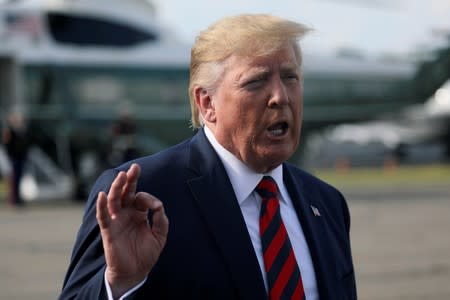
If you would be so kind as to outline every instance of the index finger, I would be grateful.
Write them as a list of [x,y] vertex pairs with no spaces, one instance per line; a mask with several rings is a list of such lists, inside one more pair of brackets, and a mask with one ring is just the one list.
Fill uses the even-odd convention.
[[125,185],[122,190],[121,197],[123,206],[126,206],[133,203],[135,199],[135,195],[137,186],[137,184],[141,171],[139,164],[133,163],[130,167],[128,171],[126,172],[126,176],[127,176]]

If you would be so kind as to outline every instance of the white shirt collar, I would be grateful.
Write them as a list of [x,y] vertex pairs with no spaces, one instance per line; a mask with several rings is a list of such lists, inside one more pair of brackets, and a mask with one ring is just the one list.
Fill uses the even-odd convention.
[[[237,199],[239,204],[248,198],[262,178],[264,176],[270,176],[274,179],[278,186],[280,191],[284,191],[283,174],[282,165],[280,165],[271,171],[265,174],[257,173],[251,169],[219,143],[210,129],[206,126],[204,126],[205,135],[217,153],[223,164],[233,187]],[[283,197],[283,192],[281,192],[282,196],[281,198],[284,202],[287,197]]]

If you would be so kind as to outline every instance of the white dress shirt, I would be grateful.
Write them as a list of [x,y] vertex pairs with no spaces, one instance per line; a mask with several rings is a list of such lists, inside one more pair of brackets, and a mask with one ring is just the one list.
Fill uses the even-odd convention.
[[259,229],[259,218],[262,199],[256,191],[255,193],[255,188],[264,176],[271,176],[277,184],[280,194],[277,196],[280,201],[280,212],[295,254],[296,259],[300,270],[304,287],[306,299],[311,300],[319,299],[315,273],[309,249],[300,223],[294,207],[283,180],[283,170],[281,165],[270,172],[266,174],[257,173],[249,168],[221,145],[217,141],[209,128],[204,126],[206,136],[220,158],[224,166],[233,187],[235,194],[243,215],[261,270],[266,288],[268,290],[267,278],[264,265],[263,254]]
[[[224,166],[232,185],[250,236],[256,256],[258,260],[266,289],[268,291],[268,283],[264,265],[261,241],[259,230],[259,218],[262,199],[255,190],[256,187],[263,177],[267,175],[272,177],[278,185],[279,193],[278,198],[280,201],[280,212],[290,240],[300,270],[305,293],[306,299],[311,300],[315,300],[319,299],[315,273],[309,249],[305,239],[303,231],[294,207],[283,180],[283,175],[282,164],[267,174],[256,173],[248,167],[231,153],[218,143],[210,129],[206,126],[204,126],[205,133],[207,138],[220,158]],[[121,300],[130,295],[144,283],[145,279],[118,299]],[[108,298],[113,300],[111,290],[106,278],[105,272],[105,282]]]

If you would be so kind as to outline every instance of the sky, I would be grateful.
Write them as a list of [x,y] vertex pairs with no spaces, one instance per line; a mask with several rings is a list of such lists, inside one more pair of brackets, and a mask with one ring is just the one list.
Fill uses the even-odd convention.
[[198,33],[212,23],[222,17],[242,13],[268,13],[291,19],[313,28],[313,32],[302,41],[305,51],[321,53],[335,53],[337,49],[356,49],[365,56],[379,56],[388,54],[397,55],[405,55],[413,53],[418,50],[426,50],[442,43],[443,39],[442,35],[435,33],[443,30],[450,33],[450,0],[225,0],[221,1],[205,0],[154,0],[158,15],[161,20],[179,35],[182,40],[192,43]]

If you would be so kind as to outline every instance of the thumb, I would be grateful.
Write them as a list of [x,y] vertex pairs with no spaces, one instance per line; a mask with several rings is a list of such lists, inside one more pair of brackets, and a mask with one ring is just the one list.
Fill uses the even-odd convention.
[[136,194],[136,202],[135,204],[137,209],[141,211],[150,210],[151,220],[149,220],[153,233],[158,236],[166,238],[168,233],[169,221],[164,209],[163,203],[156,197],[147,193],[140,192]]

